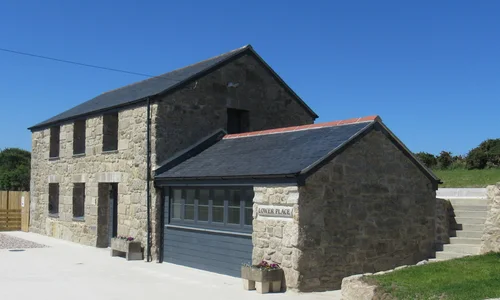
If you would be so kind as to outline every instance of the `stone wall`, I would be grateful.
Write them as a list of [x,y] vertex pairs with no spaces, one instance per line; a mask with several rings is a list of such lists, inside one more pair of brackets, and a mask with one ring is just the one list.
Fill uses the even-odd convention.
[[343,277],[355,274],[391,269],[399,265],[409,265],[432,256],[435,237],[435,229],[436,197],[432,182],[400,151],[396,148],[384,134],[378,131],[372,131],[343,152],[308,178],[305,185],[299,188],[299,238],[297,248],[302,250],[297,269],[300,274],[299,291],[313,291],[339,289]]
[[[146,240],[146,105],[125,109],[119,112],[119,127],[118,150],[102,154],[103,134],[103,116],[89,117],[86,122],[86,151],[84,156],[73,156],[73,123],[69,122],[61,125],[60,154],[58,159],[49,159],[50,129],[37,130],[32,133],[31,231],[92,246],[97,244],[98,191],[99,183],[118,183],[118,234],[133,236],[145,246]],[[186,148],[219,128],[225,128],[227,119],[226,108],[248,109],[250,118],[250,130],[261,130],[296,125],[312,124],[314,120],[306,110],[252,57],[244,56],[193,83],[153,101],[151,108],[152,166],[153,170],[177,152]],[[156,257],[161,240],[160,220],[162,197],[151,181],[152,217],[152,255]],[[72,219],[72,195],[73,183],[85,182],[85,217],[83,222]],[[48,184],[52,182],[60,184],[60,208],[59,218],[48,218]]]
[[[246,55],[232,62],[188,85],[162,98],[154,108],[152,121],[153,125],[152,133],[157,138],[153,145],[152,161],[154,169],[160,166],[178,152],[185,149],[219,129],[226,129],[227,119],[227,107],[249,111],[250,131],[270,129],[282,127],[304,125],[314,123],[314,119],[275,79],[267,69],[251,56]],[[161,243],[161,223],[155,220],[160,220],[160,210],[155,210],[153,221],[153,246],[155,252]],[[163,200],[159,194],[154,198],[153,207],[159,207]]]
[[[73,123],[68,123],[61,125],[60,141],[60,154],[58,159],[49,159],[50,128],[32,132],[32,154],[30,224],[30,230],[34,232],[96,247],[97,239],[98,193],[99,183],[118,182],[118,234],[132,236],[145,244],[146,232],[146,106],[126,110],[119,112],[119,133],[118,150],[105,153],[102,152],[103,128],[103,116],[88,118],[86,122],[86,148],[85,155],[73,156]],[[85,211],[84,220],[73,220],[72,203],[73,183],[85,183]],[[48,183],[59,183],[59,218],[48,217]]]
[[481,240],[480,253],[485,253],[493,251],[496,252],[500,252],[500,182],[495,185],[489,186],[488,185],[487,194],[489,202],[489,207],[486,221],[485,222],[485,226]]
[[[254,186],[254,204],[253,209],[254,213],[252,241],[254,246],[252,256],[252,263],[257,264],[263,260],[273,261],[281,265],[284,271],[285,279],[283,286],[294,289],[298,288],[299,273],[298,272],[298,262],[302,252],[297,248],[298,242],[298,217],[299,213],[298,200],[298,190],[297,186]],[[257,214],[258,208],[263,205],[267,205],[293,207],[293,218],[282,218],[264,217]]]
[[246,55],[226,65],[191,84],[167,96],[158,103],[158,117],[155,124],[157,136],[156,150],[152,160],[158,165],[170,158],[175,153],[182,150],[217,130],[221,128],[225,129],[227,121],[227,107],[249,111],[250,124],[250,131],[270,129],[282,127],[311,124],[315,121],[310,115],[271,75],[266,69],[251,56]]

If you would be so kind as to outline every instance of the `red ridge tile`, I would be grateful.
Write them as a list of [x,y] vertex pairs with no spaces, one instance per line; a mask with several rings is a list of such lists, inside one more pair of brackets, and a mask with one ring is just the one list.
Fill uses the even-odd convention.
[[378,121],[381,122],[381,118],[377,115],[367,116],[359,118],[354,118],[343,120],[334,121],[312,124],[279,128],[266,130],[250,132],[235,134],[230,134],[226,135],[223,139],[228,139],[246,137],[251,136],[264,135],[278,133],[306,130],[318,128],[339,126],[342,125],[358,123],[374,121]]

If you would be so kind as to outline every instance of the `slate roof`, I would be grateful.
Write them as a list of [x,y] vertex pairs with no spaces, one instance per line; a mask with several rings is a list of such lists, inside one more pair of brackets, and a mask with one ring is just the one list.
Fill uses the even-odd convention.
[[169,92],[200,77],[245,54],[250,54],[255,56],[264,66],[268,68],[275,77],[296,99],[311,115],[314,119],[318,117],[306,103],[297,95],[286,84],[253,49],[251,45],[247,45],[212,58],[151,78],[131,84],[121,88],[106,92],[96,97],[29,128],[31,130],[37,129],[91,114],[98,113],[124,106],[134,104],[146,100],[147,97],[151,97]]
[[205,146],[201,147],[196,146],[176,156],[157,170],[155,178],[157,182],[172,183],[172,182],[235,179],[252,179],[265,178],[269,179],[306,177],[311,174],[324,163],[329,161],[335,155],[365,133],[376,126],[388,134],[389,138],[435,183],[440,183],[439,179],[413,156],[411,152],[397,139],[381,121],[377,115],[368,117],[301,126],[283,128],[238,134],[225,135],[219,131],[199,144]]
[[374,122],[374,117],[342,125],[331,123],[318,124],[285,128],[240,134],[228,135],[211,147],[156,176],[157,179],[197,179],[202,178],[253,177],[257,176],[274,177],[293,176],[321,161],[333,151],[363,131]]

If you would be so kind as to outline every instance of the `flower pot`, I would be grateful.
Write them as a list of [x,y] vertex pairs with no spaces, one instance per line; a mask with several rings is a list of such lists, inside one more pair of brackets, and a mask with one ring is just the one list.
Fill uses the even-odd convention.
[[272,269],[260,268],[249,266],[241,266],[241,276],[243,280],[244,289],[249,290],[256,289],[260,293],[277,292],[281,291],[281,284],[283,277],[283,270],[280,268],[276,269]]
[[124,239],[116,238],[112,238],[110,247],[111,249],[111,256],[117,256],[124,253],[127,260],[143,260],[142,254],[142,250],[141,243],[137,241],[128,241]]

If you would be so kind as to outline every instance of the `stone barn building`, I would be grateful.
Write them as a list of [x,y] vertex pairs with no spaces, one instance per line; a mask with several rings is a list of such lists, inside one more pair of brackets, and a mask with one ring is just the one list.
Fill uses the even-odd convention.
[[173,263],[238,277],[240,264],[251,261],[272,260],[284,267],[286,280],[284,287],[302,291],[324,290],[338,288],[343,277],[356,273],[382,270],[403,264],[410,264],[432,256],[435,233],[435,192],[439,180],[415,158],[378,117],[368,117],[313,125],[317,116],[249,45],[213,58],[152,78],[105,93],[32,127],[32,158],[30,231],[96,247],[108,247],[112,236],[131,236],[142,243],[146,260]]

